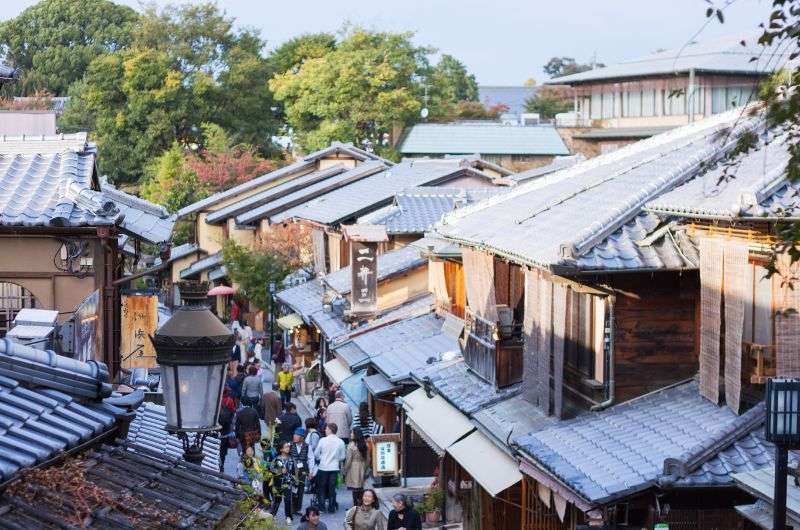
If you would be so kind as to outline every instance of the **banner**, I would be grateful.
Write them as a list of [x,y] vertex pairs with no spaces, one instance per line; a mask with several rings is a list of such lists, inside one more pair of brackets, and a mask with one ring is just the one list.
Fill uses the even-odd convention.
[[122,369],[141,368],[154,368],[156,364],[156,355],[152,343],[148,337],[154,335],[157,327],[158,317],[158,298],[156,294],[144,293],[122,294],[121,301],[121,325],[120,358]]
[[352,278],[351,301],[351,310],[356,313],[367,313],[377,311],[377,256],[378,242],[371,242],[351,241],[351,270]]
[[100,327],[100,291],[96,290],[85,298],[75,311],[74,318],[74,358],[83,361],[95,360],[104,362],[101,339],[102,331]]

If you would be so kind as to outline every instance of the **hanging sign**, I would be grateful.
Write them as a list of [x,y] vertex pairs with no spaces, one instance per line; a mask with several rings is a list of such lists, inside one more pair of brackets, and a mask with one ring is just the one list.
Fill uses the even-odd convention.
[[158,295],[147,293],[122,294],[121,301],[121,331],[120,352],[121,366],[126,369],[135,368],[154,368],[156,364],[156,355],[152,343],[148,337],[153,336],[156,331],[158,319]]
[[351,308],[354,313],[367,313],[377,311],[377,256],[378,242],[367,242],[351,241],[351,263],[352,275]]

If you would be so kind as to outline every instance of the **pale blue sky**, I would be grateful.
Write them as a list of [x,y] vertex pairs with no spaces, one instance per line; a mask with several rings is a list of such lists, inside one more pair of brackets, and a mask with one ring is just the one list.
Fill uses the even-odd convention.
[[[545,79],[541,66],[552,56],[573,56],[580,62],[588,62],[596,52],[599,61],[609,64],[642,55],[660,48],[681,47],[705,21],[704,13],[707,5],[704,0],[357,0],[219,0],[219,4],[241,24],[259,28],[271,48],[298,34],[319,31],[336,31],[346,21],[376,29],[416,31],[416,43],[432,46],[461,59],[482,84],[520,84],[530,77],[540,81]],[[741,36],[755,32],[759,23],[768,17],[771,0],[736,0],[726,9],[726,24],[710,24],[698,40],[705,40],[728,35]],[[12,17],[36,0],[0,0],[0,20]],[[120,0],[134,8],[140,3],[136,0]]]

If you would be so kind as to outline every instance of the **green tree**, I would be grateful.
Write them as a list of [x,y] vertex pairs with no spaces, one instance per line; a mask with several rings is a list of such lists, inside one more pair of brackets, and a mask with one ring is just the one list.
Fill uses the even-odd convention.
[[525,108],[527,112],[535,113],[539,113],[541,118],[550,119],[554,118],[557,113],[568,112],[573,109],[574,104],[567,88],[562,86],[542,86],[536,91],[535,95],[525,102]]
[[552,57],[543,68],[543,71],[551,77],[555,78],[590,70],[596,67],[604,67],[605,65],[601,63],[591,64],[582,64],[576,63],[575,59],[570,57]]
[[209,188],[202,183],[195,172],[187,166],[183,149],[176,142],[146,167],[146,179],[140,188],[140,194],[145,199],[164,206],[172,213],[184,207],[206,197],[210,194]]
[[221,126],[235,143],[246,143],[265,153],[270,150],[272,133],[278,128],[272,112],[273,101],[265,82],[268,76],[267,61],[259,55],[264,43],[251,31],[235,32],[230,21],[215,5],[205,3],[200,5],[166,6],[160,13],[151,7],[146,10],[135,32],[133,47],[98,57],[92,62],[84,79],[69,91],[73,98],[61,122],[62,129],[67,131],[88,127],[94,130],[100,153],[101,170],[116,182],[138,182],[143,176],[143,168],[176,142],[182,147],[203,148],[202,123],[215,123]]
[[307,59],[319,59],[336,48],[336,39],[334,35],[327,33],[312,33],[298,36],[282,44],[269,54],[268,63],[271,71],[278,74],[290,71],[296,74]]
[[223,262],[226,267],[229,278],[239,286],[239,293],[245,297],[256,307],[262,310],[267,310],[269,306],[269,297],[266,286],[271,282],[279,283],[291,272],[291,268],[284,257],[276,253],[258,253],[229,240],[223,247]]
[[70,84],[82,78],[89,65],[96,57],[128,47],[132,39],[132,29],[138,20],[138,14],[132,9],[107,0],[42,0],[14,18],[0,24],[0,44],[8,59],[18,68],[22,70],[21,92],[27,95],[43,88],[55,95],[65,95]]
[[435,91],[435,95],[445,101],[452,103],[463,101],[478,101],[478,86],[474,75],[470,74],[464,64],[451,55],[444,54],[436,65],[431,68],[429,80]]

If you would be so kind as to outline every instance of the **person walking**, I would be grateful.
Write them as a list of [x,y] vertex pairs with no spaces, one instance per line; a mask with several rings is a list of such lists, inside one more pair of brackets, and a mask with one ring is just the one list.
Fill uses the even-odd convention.
[[300,520],[300,524],[298,525],[296,530],[327,530],[326,524],[320,520],[320,510],[314,506],[308,506],[305,511],[305,515]]
[[[236,407],[235,402],[230,396],[230,389],[226,386],[223,392],[223,397],[219,415],[218,421],[221,426],[220,433],[219,466],[219,471],[224,473],[224,465],[226,456],[231,445],[230,440],[235,440],[235,436],[233,432],[233,423]],[[236,446],[235,441],[233,446]]]
[[369,439],[373,434],[382,434],[384,429],[382,425],[376,422],[370,413],[368,403],[364,401],[360,403],[358,415],[354,418],[352,427],[360,429],[362,434],[365,439]]
[[421,530],[422,526],[421,519],[418,513],[410,506],[406,496],[398,493],[393,496],[392,501],[393,508],[390,512],[388,520],[387,530]]
[[326,417],[327,411],[328,401],[325,397],[320,397],[316,400],[315,407],[315,416],[317,420],[317,428],[319,433],[324,433],[326,422]]
[[260,443],[261,437],[261,433],[260,418],[258,412],[252,407],[243,405],[237,412],[234,422],[236,437],[240,443],[243,454],[248,447],[254,447],[256,443]]
[[276,421],[282,411],[282,406],[281,401],[277,393],[271,390],[266,390],[262,396],[261,403],[263,418],[267,426],[269,439],[273,438],[275,433]]
[[308,446],[310,454],[314,462],[314,473],[310,475],[307,483],[305,492],[307,493],[316,494],[316,472],[319,462],[314,455],[319,442],[321,438],[319,431],[317,429],[317,423],[316,418],[310,417],[305,419],[305,426],[306,430],[305,441]]
[[361,504],[350,508],[346,513],[344,526],[346,530],[386,530],[386,518],[378,507],[377,495],[373,489],[366,489],[363,493]]
[[337,391],[335,395],[335,401],[328,406],[326,413],[326,421],[329,423],[335,423],[338,428],[338,437],[343,441],[346,446],[349,442],[351,426],[353,421],[352,411],[349,405],[345,403],[343,391]]
[[259,404],[262,394],[261,378],[257,375],[258,369],[255,365],[250,365],[248,368],[248,374],[243,380],[241,393],[242,395],[241,400],[246,406],[255,407]]
[[285,411],[278,417],[277,424],[278,443],[290,442],[296,429],[302,426],[302,421],[296,410],[296,406],[290,402],[285,405]]
[[336,484],[342,461],[345,459],[345,445],[337,435],[338,426],[334,423],[328,423],[326,427],[326,436],[320,440],[314,453],[315,457],[319,462],[316,475],[317,483],[317,506],[321,509],[325,509],[326,503],[328,512],[335,513],[338,508],[336,500]]
[[291,447],[289,442],[283,442],[278,444],[278,455],[272,462],[271,466],[272,478],[272,516],[276,516],[282,502],[283,503],[286,521],[287,526],[292,524],[293,489],[294,491],[297,470],[295,461],[291,456]]
[[291,365],[284,362],[281,372],[278,373],[277,380],[282,402],[287,403],[291,401],[294,382],[294,374]]
[[283,345],[281,339],[274,339],[271,352],[271,359],[273,363],[273,369],[277,372],[278,368],[282,366],[286,361],[286,353]]
[[302,427],[298,427],[294,432],[293,439],[290,448],[290,456],[294,459],[296,467],[296,479],[292,494],[293,502],[293,515],[299,515],[302,507],[305,490],[306,480],[312,477],[316,474],[316,463],[314,455],[309,446],[305,441],[306,431]]
[[351,433],[352,437],[346,449],[346,457],[343,469],[344,481],[347,488],[351,491],[353,500],[353,505],[357,506],[361,503],[361,499],[364,489],[364,484],[366,480],[371,458],[368,448],[360,429],[354,428]]

